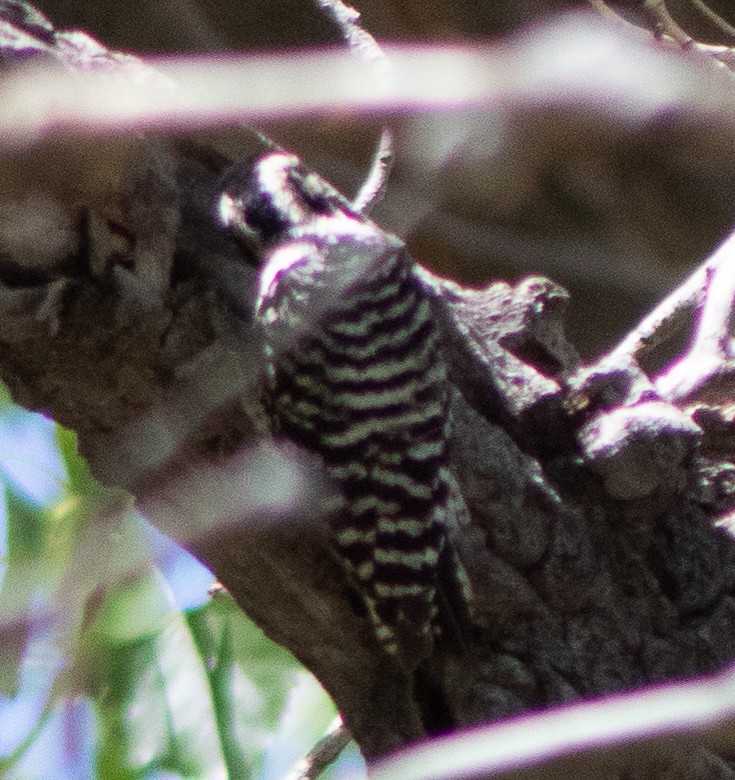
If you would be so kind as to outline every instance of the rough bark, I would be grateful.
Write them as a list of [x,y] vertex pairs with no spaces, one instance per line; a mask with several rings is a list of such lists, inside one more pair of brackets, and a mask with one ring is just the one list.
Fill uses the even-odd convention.
[[[68,149],[71,171],[45,170],[35,149],[33,176],[25,159],[2,160],[0,203],[0,375],[17,402],[77,431],[80,450],[101,482],[129,490],[148,519],[204,560],[249,616],[308,667],[331,694],[364,754],[371,759],[425,736],[560,703],[717,670],[731,660],[735,615],[735,546],[714,521],[732,507],[734,490],[728,422],[714,408],[693,412],[664,400],[631,356],[582,368],[561,327],[566,291],[542,277],[470,291],[428,275],[452,380],[453,467],[472,515],[471,525],[453,531],[473,583],[476,626],[460,643],[448,638],[421,672],[410,676],[381,653],[330,550],[322,520],[314,510],[320,470],[305,454],[271,441],[259,393],[260,345],[251,317],[256,271],[249,256],[218,229],[211,212],[219,177],[229,160],[189,140],[142,137]],[[4,67],[35,56],[58,60],[61,67],[110,69],[111,78],[146,75],[137,61],[103,53],[82,36],[56,33],[43,17],[30,18],[25,4],[0,2],[0,38]],[[735,777],[735,764],[695,748],[622,769],[620,776]],[[55,165],[64,156],[47,150]]]

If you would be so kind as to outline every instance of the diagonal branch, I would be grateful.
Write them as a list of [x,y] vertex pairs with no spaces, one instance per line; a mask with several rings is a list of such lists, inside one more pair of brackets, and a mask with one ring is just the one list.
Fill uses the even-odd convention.
[[725,259],[721,258],[710,268],[703,292],[704,298],[696,326],[692,345],[687,354],[656,380],[656,388],[664,398],[676,401],[690,397],[723,372],[728,362],[732,359],[730,327],[735,299],[735,258],[729,256]]
[[[674,684],[595,701],[554,708],[548,711],[466,731],[435,740],[429,745],[412,747],[374,766],[370,776],[375,780],[430,780],[437,777],[492,778],[499,780],[543,780],[573,777],[597,780],[613,777],[627,777],[631,766],[644,763],[653,756],[681,753],[697,755],[698,748],[732,744],[732,735],[735,728],[735,668],[731,667],[718,674],[692,682]],[[708,777],[728,777],[723,766],[713,763]]]

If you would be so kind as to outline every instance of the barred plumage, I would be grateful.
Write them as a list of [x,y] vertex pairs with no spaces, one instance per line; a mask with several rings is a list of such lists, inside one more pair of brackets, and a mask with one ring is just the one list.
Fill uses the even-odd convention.
[[407,664],[414,665],[432,650],[438,570],[445,545],[444,521],[450,490],[447,468],[447,382],[428,299],[413,272],[413,264],[403,244],[352,210],[343,197],[289,154],[273,153],[229,175],[220,204],[223,221],[258,248],[263,257],[256,314],[264,329],[268,401],[277,431],[319,454],[339,491],[329,507],[335,545],[363,597],[379,640],[390,653],[398,652]]

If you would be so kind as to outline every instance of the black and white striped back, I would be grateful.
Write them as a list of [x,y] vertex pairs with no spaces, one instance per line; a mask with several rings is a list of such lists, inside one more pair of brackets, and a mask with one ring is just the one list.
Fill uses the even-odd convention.
[[351,211],[345,201],[320,179],[315,179],[290,155],[270,154],[254,166],[249,187],[242,196],[228,195],[250,230],[259,234],[264,247],[256,314],[264,333],[268,404],[277,432],[319,454],[338,489],[328,508],[335,546],[362,596],[381,644],[412,666],[430,653],[436,614],[438,568],[445,542],[444,518],[448,503],[447,440],[448,384],[428,297],[413,273],[413,264],[402,242]]

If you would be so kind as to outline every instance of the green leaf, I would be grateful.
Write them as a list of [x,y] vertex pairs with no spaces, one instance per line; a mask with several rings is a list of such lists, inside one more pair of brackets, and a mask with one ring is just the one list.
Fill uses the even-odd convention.
[[5,497],[7,516],[7,544],[6,569],[0,592],[0,694],[13,697],[18,694],[20,669],[31,631],[31,606],[38,593],[47,589],[43,566],[49,535],[46,513],[24,500],[8,485],[5,490]]
[[[18,691],[18,671],[31,634],[30,605],[45,604],[53,618],[54,646],[66,654],[66,671],[57,677],[47,703],[47,710],[65,696],[86,693],[93,702],[97,719],[97,774],[100,780],[147,780],[157,773],[201,780],[262,778],[265,764],[303,724],[296,751],[316,740],[334,712],[330,700],[288,652],[268,640],[228,597],[218,598],[184,616],[175,607],[161,573],[144,563],[150,556],[146,537],[127,497],[99,486],[78,454],[74,433],[58,428],[58,441],[68,475],[66,494],[52,506],[39,510],[8,487],[8,564],[0,598],[0,694]],[[34,730],[8,761],[15,762],[35,736]]]
[[27,751],[39,737],[53,715],[53,706],[48,702],[39,714],[35,723],[21,741],[9,755],[3,756],[0,760],[0,777],[6,777],[21,761]]
[[25,499],[8,484],[6,484],[5,491],[6,509],[8,517],[8,561],[10,565],[26,562],[32,562],[44,554],[48,536],[48,517],[46,512],[37,508]]
[[309,753],[334,725],[336,711],[333,703],[316,679],[305,670],[302,670],[290,691],[287,704],[282,713],[278,729],[270,743],[266,757],[266,774],[270,777],[281,777],[286,775],[296,762]]
[[0,415],[8,408],[17,408],[12,399],[9,391],[7,387],[4,383],[0,383]]
[[56,436],[61,456],[67,471],[69,483],[69,492],[73,494],[99,497],[112,491],[102,486],[92,475],[87,463],[78,452],[77,436],[74,432],[57,424],[56,429]]
[[100,741],[97,763],[99,780],[125,780],[145,777],[154,770],[167,770],[188,778],[207,780],[227,777],[208,676],[184,616],[176,610],[163,578],[157,570],[149,569],[127,582],[110,587],[88,630],[86,667],[89,690],[98,714]]
[[203,606],[188,613],[188,620],[209,674],[229,777],[259,777],[266,747],[278,725],[290,690],[302,668],[288,652],[271,641],[244,615],[229,596],[219,596]]
[[[8,482],[4,492],[7,510],[7,565],[0,592],[0,695],[17,696],[20,669],[33,628],[42,621],[44,630],[53,629],[55,633],[53,643],[60,652],[71,654],[76,636],[76,622],[80,619],[87,596],[99,583],[100,569],[88,565],[79,567],[80,547],[90,541],[79,531],[86,530],[100,508],[99,502],[68,495],[49,507],[39,508],[27,501]],[[98,547],[87,553],[86,558],[101,559]],[[134,546],[128,538],[125,551]],[[119,532],[118,537],[132,524],[128,524]]]

